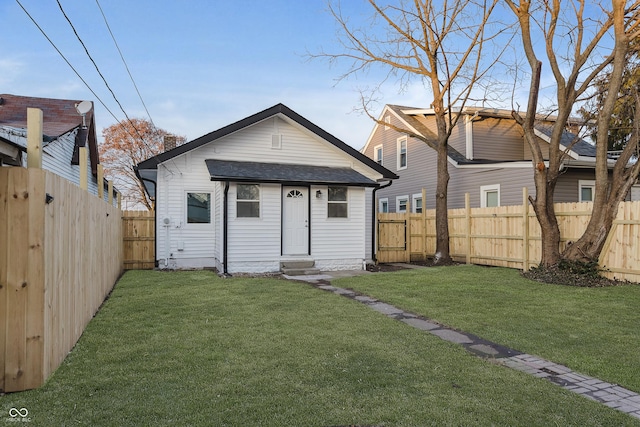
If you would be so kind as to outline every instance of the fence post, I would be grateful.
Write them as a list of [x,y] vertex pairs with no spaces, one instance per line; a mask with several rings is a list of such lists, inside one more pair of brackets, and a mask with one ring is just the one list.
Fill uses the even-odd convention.
[[79,168],[80,172],[79,183],[80,187],[84,190],[88,190],[88,166],[87,147],[79,147]]
[[42,148],[43,126],[43,114],[41,109],[35,108],[27,108],[27,167],[41,169],[42,167]]
[[102,201],[104,198],[104,172],[102,164],[98,164],[97,167],[97,176],[98,190],[97,195]]
[[427,235],[426,212],[426,189],[422,187],[422,215],[421,219],[422,223],[422,234],[421,236],[423,251],[422,257],[425,262],[427,258]]
[[523,202],[522,206],[523,212],[523,271],[529,271],[529,217],[528,194],[528,188],[523,186]]
[[108,203],[111,205],[113,205],[113,182],[114,181],[110,180],[108,182]]
[[471,217],[470,198],[470,194],[465,192],[465,209],[466,231],[466,263],[471,265]]

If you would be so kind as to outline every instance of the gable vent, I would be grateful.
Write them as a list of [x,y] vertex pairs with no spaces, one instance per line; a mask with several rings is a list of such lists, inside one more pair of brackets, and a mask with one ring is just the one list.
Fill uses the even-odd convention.
[[282,145],[282,134],[273,134],[272,137],[272,149],[281,149]]

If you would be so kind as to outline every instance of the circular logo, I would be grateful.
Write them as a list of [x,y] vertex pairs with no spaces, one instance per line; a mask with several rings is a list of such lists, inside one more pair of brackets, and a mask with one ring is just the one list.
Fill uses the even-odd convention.
[[9,411],[9,415],[13,418],[19,417],[23,418],[27,417],[29,412],[28,412],[27,408],[15,409],[17,408],[11,408]]

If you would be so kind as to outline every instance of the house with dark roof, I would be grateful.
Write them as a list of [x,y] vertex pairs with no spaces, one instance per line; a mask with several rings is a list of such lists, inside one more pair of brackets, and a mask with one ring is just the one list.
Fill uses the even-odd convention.
[[304,266],[319,270],[363,269],[366,262],[372,258],[376,191],[398,176],[333,136],[282,104],[269,108],[142,162],[137,167],[137,174],[156,206],[156,261],[159,268],[214,268],[223,273],[255,273],[276,272],[288,266]]
[[[43,124],[42,167],[78,185],[80,184],[80,170],[79,163],[80,147],[87,147],[88,165],[88,191],[94,194],[98,193],[97,171],[99,160],[93,104],[86,102],[90,107],[83,117],[75,107],[82,101],[32,97],[4,94],[0,94],[0,166],[26,166],[27,148],[27,108],[37,108],[43,111]],[[106,182],[100,183],[107,189]]]
[[[454,113],[461,116],[449,139],[448,155],[450,179],[448,189],[448,205],[450,209],[465,207],[465,193],[469,193],[471,207],[486,207],[522,204],[522,188],[527,187],[529,194],[534,195],[535,191],[530,150],[524,138],[522,129],[511,116],[511,111],[472,107],[467,107]],[[436,152],[410,133],[436,140],[436,124],[433,110],[387,104],[378,119],[384,124],[376,124],[361,152],[399,176],[392,187],[378,191],[378,211],[383,212],[420,212],[424,209],[434,209],[437,176],[436,163]],[[569,152],[563,164],[563,172],[557,184],[555,195],[555,202],[569,202],[592,201],[595,183],[595,146],[567,131],[563,134],[562,145]],[[550,142],[551,120],[542,116],[535,127],[536,135],[543,141]],[[548,144],[542,144],[543,150],[548,156]],[[422,200],[422,188],[426,189],[426,200]],[[409,132],[400,132],[395,129],[402,129]]]

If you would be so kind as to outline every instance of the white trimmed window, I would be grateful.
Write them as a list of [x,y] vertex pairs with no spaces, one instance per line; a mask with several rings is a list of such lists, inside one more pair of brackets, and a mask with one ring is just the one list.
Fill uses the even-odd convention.
[[237,184],[237,196],[236,200],[237,206],[237,212],[236,216],[239,218],[260,218],[260,186],[257,184]]
[[391,122],[391,117],[388,115],[386,115],[384,120],[386,124],[385,124],[384,130],[389,130],[390,128],[387,124],[390,124]]
[[374,161],[381,165],[383,165],[383,145],[378,145],[374,147]]
[[500,206],[500,184],[496,184],[492,185],[480,186],[481,206],[482,208],[491,207],[496,207]]
[[407,169],[407,137],[405,136],[397,139],[397,170]]
[[405,196],[400,196],[396,197],[396,212],[398,213],[402,213],[407,212],[407,208],[409,200],[409,196],[407,195],[403,195]]
[[578,180],[579,190],[579,202],[592,202],[594,198],[595,190],[595,180]]
[[348,218],[348,187],[328,187],[328,218]]
[[379,207],[379,213],[388,213],[389,211],[389,209],[388,198],[381,198],[383,199],[379,199],[379,204],[378,209]]
[[412,212],[415,213],[422,213],[423,211],[423,202],[422,195],[423,194],[419,193],[418,194],[414,194],[412,197]]
[[211,194],[207,192],[186,192],[187,218],[187,224],[196,224],[211,223]]

